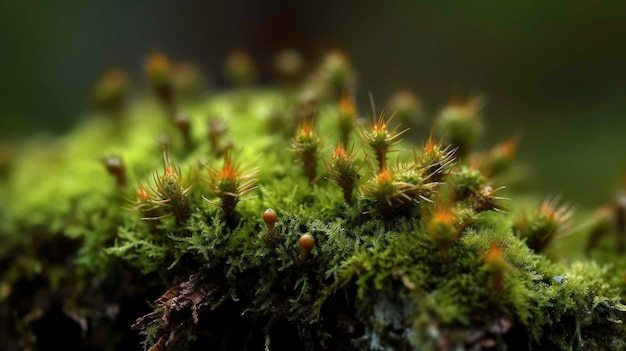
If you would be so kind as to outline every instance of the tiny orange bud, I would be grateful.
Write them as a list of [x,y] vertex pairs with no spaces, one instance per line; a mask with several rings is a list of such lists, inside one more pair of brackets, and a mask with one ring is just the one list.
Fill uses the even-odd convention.
[[457,220],[455,213],[449,208],[443,208],[436,211],[433,215],[431,222],[431,226],[441,226],[447,228],[454,228]]
[[136,193],[139,200],[143,202],[147,201],[148,200],[150,196],[148,192],[143,188],[139,188]]
[[157,98],[165,109],[166,113],[172,118],[175,116],[174,91],[172,76],[172,65],[168,57],[161,53],[153,53],[148,59],[146,69],[146,74],[150,84]]
[[544,215],[549,219],[553,219],[555,215],[556,214],[554,209],[550,203],[548,202],[543,202],[540,207],[540,213]]
[[275,224],[278,218],[277,214],[273,209],[269,208],[264,211],[263,215],[263,219],[266,224],[268,231],[267,236],[270,241],[275,241],[277,240],[277,236],[275,234]]
[[278,218],[277,214],[273,209],[269,208],[265,210],[263,214],[263,219],[265,223],[269,226],[269,225],[273,225],[277,220]]
[[500,245],[492,243],[488,252],[484,260],[488,270],[492,275],[493,279],[493,283],[492,287],[494,291],[501,291],[504,287],[504,272],[508,269],[508,265],[504,257],[504,253],[503,249]]
[[158,52],[151,55],[148,59],[148,70],[152,73],[159,73],[169,71],[171,67],[171,64],[167,56]]
[[443,207],[443,208],[436,210],[432,215],[427,226],[428,233],[440,250],[441,257],[444,262],[448,262],[449,260],[448,252],[453,242],[459,237],[461,228],[457,228],[458,216],[450,207]]
[[313,236],[309,233],[304,233],[299,239],[298,243],[300,247],[300,253],[298,259],[302,263],[306,258],[308,254],[313,248],[315,245],[315,241]]
[[509,159],[513,158],[516,152],[517,148],[517,140],[514,138],[510,138],[497,145],[496,146],[494,152],[499,156]]
[[503,250],[501,246],[494,244],[492,244],[485,258],[485,263],[495,268],[502,268],[502,264],[504,261],[503,254]]
[[424,148],[424,153],[430,154],[431,153],[432,153],[435,147],[435,141],[432,133],[431,132],[431,136],[428,140]]
[[[161,53],[153,53],[148,59],[146,68],[146,72],[152,86],[158,90],[166,89],[169,90],[171,83],[171,78],[172,65],[168,57]],[[158,93],[162,94],[163,92]]]
[[347,157],[348,155],[347,151],[346,150],[341,144],[337,144],[334,150],[332,157],[334,159],[342,159]]
[[306,254],[307,253],[314,248],[315,244],[315,240],[313,236],[309,233],[304,233],[300,238],[298,242],[299,245],[301,249],[301,251],[306,251]]
[[342,115],[344,115],[351,116],[353,119],[356,114],[356,108],[354,102],[350,96],[346,94],[341,99],[339,105],[339,109]]
[[394,182],[393,181],[393,179],[390,173],[385,169],[384,170],[380,172],[377,176],[377,182],[382,185],[382,184],[386,184]]

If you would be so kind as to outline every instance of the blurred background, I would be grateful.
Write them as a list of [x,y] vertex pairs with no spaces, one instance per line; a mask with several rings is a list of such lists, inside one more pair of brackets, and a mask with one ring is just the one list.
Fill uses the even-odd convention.
[[431,117],[452,97],[482,93],[489,99],[483,113],[487,124],[486,146],[520,133],[519,158],[535,166],[539,175],[537,189],[559,194],[572,203],[593,206],[612,199],[626,169],[626,1],[557,0],[508,2],[495,0],[473,1],[254,1],[250,0],[212,1],[121,0],[93,1],[66,0],[39,4],[18,0],[0,0],[0,136],[5,143],[43,133],[60,134],[76,123],[86,109],[91,85],[103,71],[112,66],[120,66],[141,82],[143,60],[152,51],[161,50],[176,60],[190,60],[201,66],[214,90],[227,87],[222,71],[224,57],[234,49],[243,49],[250,53],[261,69],[261,84],[271,81],[271,57],[282,48],[295,48],[302,52],[312,67],[328,49],[341,49],[349,55],[359,73],[358,101],[367,104],[367,95],[370,91],[381,106],[397,88],[409,88],[420,96]]

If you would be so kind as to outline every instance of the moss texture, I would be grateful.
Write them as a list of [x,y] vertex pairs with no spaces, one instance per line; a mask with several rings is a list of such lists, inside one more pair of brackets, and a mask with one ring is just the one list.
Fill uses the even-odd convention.
[[[355,76],[345,56],[333,52],[307,80],[295,85],[293,73],[281,88],[249,88],[253,66],[240,55],[229,65],[241,86],[227,92],[197,93],[198,73],[178,75],[164,55],[149,60],[147,76],[154,89],[127,99],[128,83],[118,70],[97,87],[97,108],[63,137],[31,139],[12,147],[12,157],[3,159],[0,187],[1,246],[0,251],[2,339],[8,349],[47,349],[73,346],[96,350],[135,349],[195,349],[217,345],[221,349],[265,349],[474,350],[491,349],[620,350],[626,347],[624,262],[608,235],[623,236],[623,205],[616,205],[595,213],[583,208],[576,214],[555,200],[534,193],[524,181],[527,168],[514,159],[515,139],[482,151],[476,148],[483,127],[479,114],[482,104],[477,98],[445,108],[434,123],[439,134],[419,140],[415,128],[410,131],[379,111],[361,116],[350,98],[339,93],[352,86]],[[403,106],[403,124],[419,123],[425,117],[415,106]],[[268,207],[275,211],[277,219],[263,216]],[[63,323],[68,324],[62,333],[50,332]]]

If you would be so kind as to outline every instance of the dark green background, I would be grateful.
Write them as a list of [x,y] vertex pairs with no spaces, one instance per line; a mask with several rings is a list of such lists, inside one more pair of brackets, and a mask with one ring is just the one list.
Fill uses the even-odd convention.
[[161,49],[177,59],[192,60],[199,64],[218,88],[225,85],[220,71],[223,57],[234,48],[248,49],[264,70],[261,81],[268,82],[271,77],[268,70],[271,54],[284,47],[297,47],[314,62],[328,48],[342,48],[352,57],[360,73],[359,100],[366,105],[370,90],[378,101],[384,101],[397,87],[410,87],[422,97],[432,115],[452,96],[480,92],[490,98],[484,114],[489,125],[487,142],[495,142],[517,132],[522,134],[520,157],[536,166],[540,189],[561,194],[573,203],[595,205],[611,199],[625,169],[626,120],[626,3],[621,1],[384,1],[216,1],[212,2],[147,0],[139,1],[50,1],[40,5],[33,1],[0,0],[0,135],[5,140],[20,138],[41,132],[61,132],[77,121],[85,108],[89,89],[102,70],[113,65],[124,67],[140,81],[142,60],[151,51]]

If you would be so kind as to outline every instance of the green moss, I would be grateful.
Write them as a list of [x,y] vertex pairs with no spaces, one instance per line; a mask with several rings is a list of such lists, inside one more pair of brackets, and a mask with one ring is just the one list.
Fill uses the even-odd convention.
[[[225,326],[243,323],[249,328],[238,328],[228,347],[285,348],[427,349],[448,346],[468,350],[490,345],[544,349],[621,349],[626,332],[622,323],[626,309],[622,302],[626,284],[622,278],[615,278],[626,266],[621,259],[611,267],[596,263],[575,247],[555,252],[559,239],[543,252],[533,252],[513,229],[525,203],[541,204],[541,198],[513,191],[507,194],[506,212],[477,211],[474,202],[482,187],[515,178],[516,164],[498,170],[498,178],[490,179],[470,162],[477,151],[471,149],[478,134],[474,128],[463,143],[464,158],[453,165],[451,148],[435,145],[432,136],[423,151],[400,152],[396,162],[362,148],[352,156],[360,175],[349,178],[355,183],[354,196],[346,196],[338,181],[326,181],[321,159],[331,160],[330,146],[346,132],[337,129],[338,102],[322,99],[315,127],[324,142],[307,156],[313,164],[307,178],[291,149],[298,111],[292,94],[270,89],[231,92],[187,101],[177,108],[189,116],[192,149],[157,102],[147,95],[132,101],[115,120],[101,114],[90,115],[65,137],[24,142],[0,185],[3,241],[2,300],[14,302],[22,299],[19,294],[55,293],[64,306],[76,306],[78,316],[97,326],[108,303],[125,300],[156,300],[153,311],[134,326],[145,336],[145,346],[167,344],[173,347],[215,342],[221,339],[210,319],[223,318]],[[214,146],[225,143],[231,137],[234,147],[230,152],[240,165],[259,167],[256,191],[251,187],[227,209],[211,205],[219,179],[225,179],[224,154]],[[175,198],[162,191],[152,203],[166,206],[162,216],[145,216],[156,207],[137,207],[137,189],[158,182],[163,175],[163,135],[168,135],[166,166],[181,165],[167,183]],[[449,214],[451,234],[446,242],[445,258],[428,227],[441,210]],[[99,160],[106,155],[118,155],[124,162],[129,185],[119,185]],[[229,128],[219,141],[210,138],[208,118],[218,116]],[[274,238],[269,238],[261,213],[271,207],[278,215]],[[502,249],[500,272],[489,268],[484,260],[494,245]],[[46,310],[50,306],[32,302],[11,312],[26,321],[34,310]],[[298,239],[307,232],[315,238],[315,248],[301,257]],[[34,289],[21,291],[20,281],[32,281],[36,276],[45,280]],[[71,242],[55,256],[44,248],[57,242]],[[276,110],[293,121],[275,126]],[[416,148],[404,140],[395,147],[400,151]],[[151,307],[130,309],[138,319]],[[222,201],[237,192],[233,189],[220,192]],[[114,292],[108,296],[88,298],[105,290]],[[297,333],[298,338],[284,337],[285,330]],[[25,335],[33,332],[31,321],[26,323]],[[367,160],[379,157],[379,165],[373,167]],[[460,123],[453,137],[465,134]],[[440,153],[437,160],[429,160],[435,149]],[[580,242],[587,236],[583,233],[570,242]],[[502,276],[501,289],[493,282]]]

